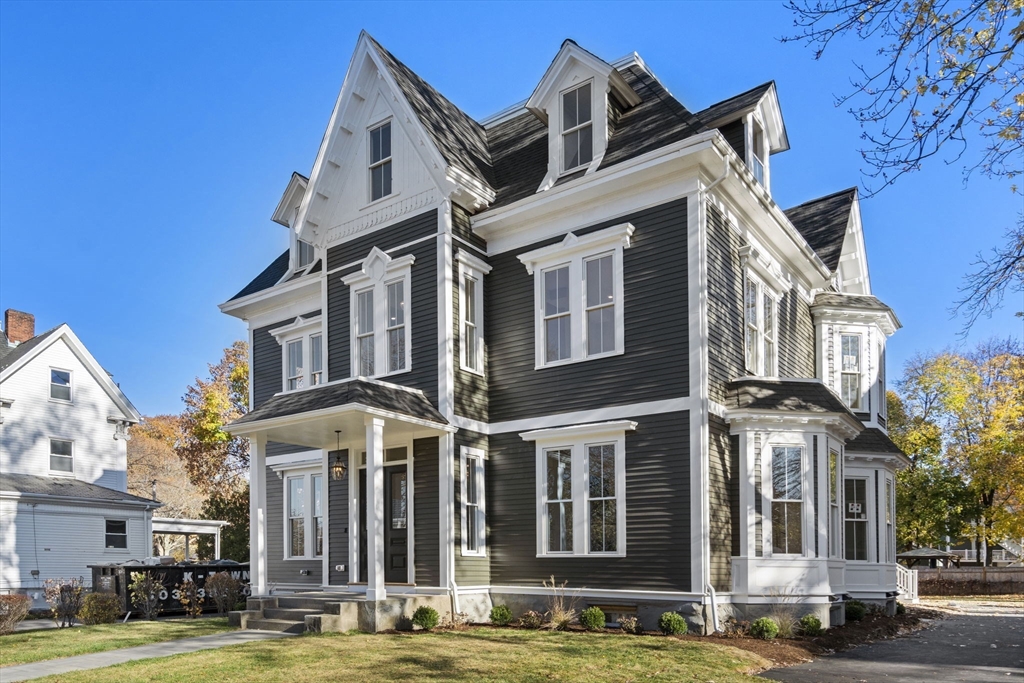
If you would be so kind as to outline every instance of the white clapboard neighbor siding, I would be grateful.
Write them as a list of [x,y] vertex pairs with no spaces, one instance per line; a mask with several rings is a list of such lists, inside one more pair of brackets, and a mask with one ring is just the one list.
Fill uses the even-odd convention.
[[[122,411],[72,350],[64,337],[50,345],[0,384],[0,397],[14,402],[3,413],[3,422],[0,426],[0,471],[10,474],[29,474],[39,476],[62,476],[49,470],[50,437],[74,441],[74,478],[120,491],[127,491],[127,467],[126,442],[122,439],[114,440],[115,426],[107,421],[112,416],[124,419]],[[72,371],[72,403],[50,400],[49,395],[50,368]]]

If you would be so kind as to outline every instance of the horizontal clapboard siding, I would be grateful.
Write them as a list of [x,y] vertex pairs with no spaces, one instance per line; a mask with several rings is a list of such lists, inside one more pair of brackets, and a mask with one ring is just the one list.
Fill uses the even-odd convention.
[[737,120],[719,127],[718,130],[737,153],[741,160],[746,160],[745,153],[745,132],[743,118]]
[[708,487],[710,522],[710,573],[712,584],[716,590],[722,591],[731,590],[731,559],[733,547],[734,522],[738,517],[738,499],[733,500],[733,488],[737,476],[729,440],[729,426],[724,420],[714,415],[709,415],[709,478]]
[[621,557],[536,558],[536,480],[535,443],[523,441],[516,433],[490,435],[489,442],[488,524],[490,528],[489,549],[492,584],[538,586],[552,575],[574,587],[674,591],[690,591],[689,412],[683,412],[636,417],[638,429],[626,435],[626,478],[627,556]]
[[[327,482],[328,488],[329,584],[333,586],[346,586],[349,580],[349,537],[348,518],[349,472],[346,468],[346,474],[342,479],[336,481],[329,477]],[[339,453],[343,463],[348,464],[348,450],[344,449],[338,452],[330,452],[330,460],[332,464]],[[337,571],[337,565],[345,565],[345,571]]]
[[738,251],[742,245],[740,237],[732,231],[717,207],[709,204],[707,214],[707,266],[708,288],[708,338],[709,396],[712,401],[725,404],[725,383],[745,374],[743,306],[743,274]]
[[[456,583],[460,586],[480,586],[490,584],[490,557],[462,557],[462,526],[463,474],[461,467],[461,450],[463,446],[478,448],[484,451],[485,457],[484,475],[485,481],[485,512],[489,526],[489,514],[486,514],[495,484],[490,463],[487,459],[488,444],[486,435],[461,429],[455,436],[454,473],[456,487],[455,492],[455,569]],[[490,540],[489,528],[486,539],[489,546]]]
[[[252,369],[251,375],[253,402],[252,410],[258,407],[283,389],[283,349],[269,331],[293,322],[293,317],[253,330]],[[305,447],[273,442],[268,442],[266,446],[266,455],[277,455],[309,450]],[[302,316],[307,317],[320,314],[320,311],[313,311]]]
[[816,376],[814,327],[809,303],[799,295],[797,289],[793,288],[783,297],[778,306],[779,332],[779,343],[778,347],[780,376],[795,378],[811,378]]
[[375,246],[382,250],[386,251],[424,237],[437,233],[438,219],[437,210],[431,210],[363,236],[355,238],[336,246],[330,247],[327,254],[327,271],[361,262]]
[[[436,241],[431,239],[388,254],[394,258],[410,254],[416,257],[411,269],[411,293],[410,298],[412,331],[411,340],[411,371],[381,378],[387,381],[423,390],[428,399],[436,406],[438,385],[437,332],[437,252]],[[329,376],[332,381],[351,377],[350,340],[350,289],[340,280],[346,275],[358,269],[354,267],[329,276],[328,282],[328,316]],[[379,233],[386,238],[388,230]]]
[[486,252],[486,241],[481,237],[472,232],[470,215],[462,206],[452,203],[452,231],[453,235],[467,242],[483,252]]
[[489,419],[494,422],[607,406],[688,396],[687,204],[683,199],[575,231],[578,236],[627,221],[636,227],[631,248],[624,250],[624,288],[625,354],[545,369],[535,370],[534,321],[534,281],[516,255],[560,241],[564,235],[490,258],[493,269],[487,280],[485,308],[489,356]]
[[[266,467],[266,506],[267,568],[269,580],[275,583],[304,584],[319,586],[322,582],[322,559],[298,560],[284,560],[284,487],[287,480],[279,478],[276,472]],[[301,570],[309,570],[309,575],[301,575]],[[306,533],[312,533],[310,528]]]
[[438,436],[413,440],[414,517],[415,583],[420,586],[440,586],[439,518],[439,487],[438,483],[439,461],[439,443]]

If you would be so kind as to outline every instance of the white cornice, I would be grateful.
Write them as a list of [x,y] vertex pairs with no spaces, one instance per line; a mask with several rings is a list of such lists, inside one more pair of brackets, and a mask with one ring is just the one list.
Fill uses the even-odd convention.
[[775,429],[784,428],[799,431],[818,429],[831,430],[843,439],[851,439],[861,433],[865,427],[861,422],[850,416],[843,413],[821,413],[786,411],[739,409],[729,409],[725,417],[733,433],[745,429]]
[[518,258],[524,265],[531,276],[535,270],[553,261],[565,259],[579,254],[621,244],[623,248],[629,248],[631,236],[635,230],[634,226],[627,222],[578,237],[572,232],[568,233],[561,242],[518,255]]
[[306,275],[291,281],[285,282],[237,299],[233,299],[223,303],[218,306],[223,313],[244,319],[249,319],[267,309],[279,308],[290,303],[315,296],[319,298],[321,291],[320,286],[321,273]]
[[390,274],[409,268],[415,262],[415,255],[410,254],[396,258],[391,257],[377,247],[373,247],[367,257],[362,261],[361,269],[340,279],[347,286],[352,286],[371,281],[378,281]]
[[491,272],[492,266],[488,264],[481,259],[474,255],[464,248],[460,248],[456,253],[455,258],[456,262],[468,269],[476,272],[482,275],[486,275]]
[[627,431],[634,431],[637,426],[637,422],[630,420],[619,420],[607,422],[573,425],[553,428],[536,430],[520,433],[519,437],[525,441],[545,442],[558,441],[576,437],[599,438],[607,436],[620,435]]
[[271,330],[268,333],[275,338],[279,344],[289,337],[296,336],[311,330],[320,328],[322,323],[322,315],[317,315],[306,318],[299,316],[291,323]]

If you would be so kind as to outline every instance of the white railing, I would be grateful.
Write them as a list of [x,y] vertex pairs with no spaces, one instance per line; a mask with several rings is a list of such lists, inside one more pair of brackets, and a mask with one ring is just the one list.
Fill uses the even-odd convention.
[[[989,551],[989,562],[1012,562],[1017,559],[1017,555],[1007,550],[1001,549],[994,549]],[[949,553],[960,556],[965,562],[975,562],[979,559],[977,550],[968,549],[950,550]]]
[[897,573],[897,588],[900,595],[906,600],[912,603],[918,603],[919,599],[918,594],[918,574],[917,570],[909,569],[899,564],[896,565]]

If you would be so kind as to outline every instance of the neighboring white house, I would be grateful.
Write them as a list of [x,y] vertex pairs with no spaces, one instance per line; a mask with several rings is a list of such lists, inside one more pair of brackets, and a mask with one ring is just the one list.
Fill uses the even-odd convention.
[[19,592],[31,594],[37,602],[45,579],[80,577],[91,583],[91,573],[86,565],[146,558],[151,555],[152,513],[161,503],[127,493],[127,428],[141,419],[138,412],[66,323],[35,336],[33,315],[7,309],[0,338],[0,593]]

